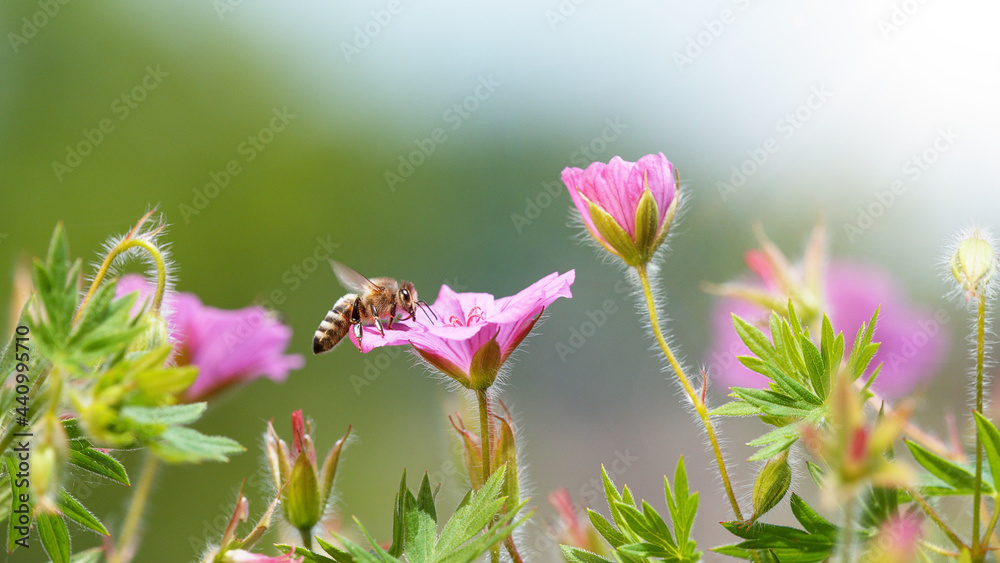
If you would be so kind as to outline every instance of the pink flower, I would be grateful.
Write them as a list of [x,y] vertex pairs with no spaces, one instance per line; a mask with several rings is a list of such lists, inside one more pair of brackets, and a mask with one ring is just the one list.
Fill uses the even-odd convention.
[[[190,402],[200,401],[226,388],[264,376],[276,381],[283,381],[291,370],[301,368],[305,361],[300,355],[284,355],[292,335],[291,329],[270,317],[264,308],[257,306],[236,310],[224,310],[203,305],[198,297],[189,293],[169,293],[164,297],[163,310],[174,352],[173,360],[180,365],[192,364],[199,368],[198,378],[185,393],[184,400]],[[150,299],[154,289],[141,275],[125,275],[118,281],[116,292],[118,296],[138,291],[140,295],[136,307]]]
[[665,237],[675,214],[678,199],[676,170],[662,153],[644,156],[634,163],[625,161],[616,155],[608,164],[593,162],[585,170],[569,167],[563,170],[562,178],[588,230],[597,242],[632,266],[649,261]]
[[240,549],[226,551],[222,559],[226,563],[301,563],[304,558],[296,558],[289,554],[284,554],[277,556],[269,556],[260,554],[256,554]]
[[[944,324],[947,320],[927,309],[910,303],[895,280],[884,270],[843,261],[832,263],[822,274],[825,296],[820,310],[829,316],[835,332],[844,331],[847,358],[857,331],[881,305],[880,315],[873,340],[882,344],[871,365],[885,363],[872,389],[887,398],[897,398],[908,393],[938,370],[948,346]],[[727,386],[766,388],[770,380],[740,364],[736,356],[752,355],[736,334],[731,317],[734,313],[768,333],[768,320],[772,310],[755,303],[730,297],[718,300],[713,315],[714,344],[706,362],[713,380]],[[767,293],[775,293],[778,289],[773,277],[774,272],[761,262],[759,253],[751,252],[747,260],[762,279],[759,289]],[[775,298],[775,307],[784,307],[788,296]]]
[[[437,299],[431,307],[440,320],[424,324],[412,320],[396,322],[382,337],[374,327],[365,327],[360,349],[364,352],[383,346],[409,344],[434,367],[470,389],[484,389],[492,385],[502,365],[530,331],[545,308],[560,297],[572,297],[570,288],[575,278],[575,270],[564,274],[552,273],[513,296],[499,299],[484,293],[456,293],[446,285],[442,286]],[[358,345],[352,331],[351,341]]]

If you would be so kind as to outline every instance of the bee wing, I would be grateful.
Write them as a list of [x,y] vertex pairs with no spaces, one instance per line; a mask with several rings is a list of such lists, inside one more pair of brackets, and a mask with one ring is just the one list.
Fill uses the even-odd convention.
[[341,263],[330,260],[331,265],[336,276],[340,282],[345,288],[361,293],[371,290],[377,290],[382,288],[355,270]]

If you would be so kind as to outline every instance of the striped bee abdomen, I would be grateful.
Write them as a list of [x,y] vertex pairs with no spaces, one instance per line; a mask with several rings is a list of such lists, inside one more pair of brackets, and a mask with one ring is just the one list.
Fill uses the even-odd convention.
[[313,348],[314,354],[319,354],[333,349],[348,333],[352,324],[351,320],[354,313],[354,304],[358,297],[354,294],[347,294],[338,300],[335,306],[330,310],[325,318],[320,324],[314,335]]

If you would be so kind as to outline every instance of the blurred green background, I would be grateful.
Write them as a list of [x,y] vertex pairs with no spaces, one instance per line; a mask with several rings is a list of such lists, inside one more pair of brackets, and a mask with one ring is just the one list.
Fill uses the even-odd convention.
[[[351,424],[357,436],[341,465],[338,502],[345,521],[355,514],[379,537],[389,537],[392,498],[401,471],[444,475],[445,506],[461,495],[461,476],[445,474],[456,444],[444,415],[461,407],[453,395],[405,355],[392,359],[343,347],[320,358],[310,354],[310,335],[342,291],[328,267],[302,271],[318,248],[335,244],[335,258],[365,273],[407,278],[431,301],[441,285],[508,296],[550,272],[577,269],[574,299],[557,301],[521,351],[502,395],[520,423],[519,439],[539,514],[524,540],[544,561],[555,557],[545,532],[553,514],[545,495],[563,485],[580,501],[591,500],[601,463],[632,459],[616,477],[662,509],[661,477],[683,452],[703,502],[695,534],[706,548],[728,540],[715,523],[728,515],[700,429],[684,409],[635,313],[631,296],[614,291],[621,273],[575,242],[559,172],[566,166],[663,151],[678,167],[686,186],[685,212],[660,275],[673,340],[691,365],[701,361],[711,340],[707,324],[712,301],[698,285],[739,276],[755,219],[794,256],[819,215],[826,219],[832,254],[883,264],[898,276],[916,301],[954,311],[940,296],[948,289],[940,262],[952,235],[969,223],[1000,225],[996,183],[1000,55],[993,3],[896,1],[774,4],[753,1],[600,3],[575,0],[487,2],[344,2],[7,0],[0,5],[0,23],[8,44],[0,46],[0,295],[11,292],[11,274],[20,256],[42,254],[55,222],[65,221],[73,252],[91,262],[109,234],[125,232],[150,205],[166,213],[180,291],[195,292],[206,304],[233,309],[281,295],[276,309],[296,334],[290,350],[306,357],[306,365],[281,386],[263,380],[218,399],[198,429],[234,437],[250,449],[227,465],[169,467],[157,482],[138,561],[189,561],[218,533],[241,479],[262,470],[261,435],[269,418],[288,436],[290,412],[300,408],[316,420],[316,442],[323,451]],[[921,422],[942,429],[942,415],[964,409],[963,322],[952,322],[953,359],[927,392],[939,398],[920,410]],[[561,358],[556,349],[610,298],[617,311],[577,352]],[[112,525],[120,523],[128,494],[119,487],[92,482],[90,504]],[[732,459],[745,459],[755,427],[723,425]],[[906,190],[870,223],[860,216],[897,180]],[[743,463],[735,473],[747,496],[753,469]],[[252,512],[265,508],[265,491],[252,492]],[[730,184],[738,167],[753,171],[741,186]],[[359,390],[350,381],[367,370],[373,381]],[[96,545],[97,539],[80,531],[76,546]],[[227,186],[211,188],[229,166]]]

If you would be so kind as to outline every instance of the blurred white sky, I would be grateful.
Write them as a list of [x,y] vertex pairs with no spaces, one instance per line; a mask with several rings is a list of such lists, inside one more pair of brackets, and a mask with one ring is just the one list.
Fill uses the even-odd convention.
[[[912,234],[930,244],[972,220],[997,224],[1000,214],[994,178],[1000,173],[997,102],[1000,92],[1000,36],[995,29],[1000,7],[993,2],[923,0],[771,3],[748,0],[727,0],[709,3],[649,2],[610,3],[581,0],[482,2],[387,1],[333,2],[302,0],[280,4],[246,1],[219,15],[220,31],[248,35],[265,55],[301,71],[301,86],[321,98],[355,101],[350,106],[328,105],[329,128],[361,123],[392,125],[405,145],[440,123],[442,110],[472,93],[480,77],[491,76],[501,85],[488,110],[477,113],[477,126],[542,134],[557,128],[589,138],[604,118],[618,116],[631,126],[629,145],[641,153],[662,150],[684,170],[694,162],[713,176],[687,178],[708,202],[716,203],[718,184],[770,137],[778,141],[779,149],[729,201],[745,205],[753,192],[780,203],[780,190],[808,190],[811,204],[829,209],[834,245],[851,246],[842,225],[857,221],[858,207],[872,205],[875,190],[888,190],[895,179],[904,181],[905,193],[884,216],[864,236],[891,237],[893,228],[924,216],[934,225]],[[808,102],[812,88],[824,88],[833,95],[791,134],[779,128],[783,117]],[[942,128],[954,132],[936,162],[915,178],[911,158],[932,147]],[[193,7],[211,13],[223,2],[202,2]],[[678,64],[678,56],[690,56],[690,63]]]

